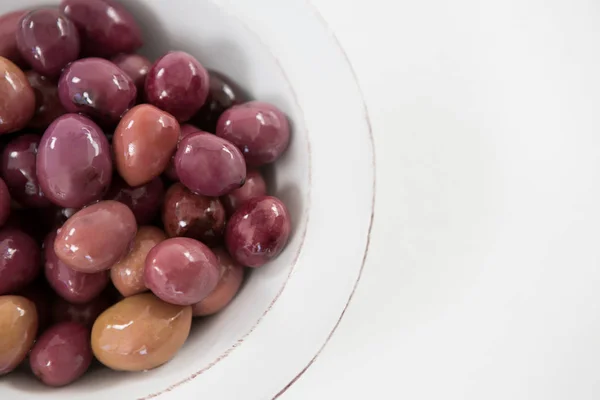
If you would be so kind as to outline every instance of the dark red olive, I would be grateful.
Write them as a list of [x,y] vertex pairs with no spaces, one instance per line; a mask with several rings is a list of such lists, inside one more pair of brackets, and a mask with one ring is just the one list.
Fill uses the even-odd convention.
[[218,197],[211,197],[195,194],[180,183],[176,183],[168,190],[164,201],[162,218],[166,234],[171,237],[179,236],[192,238],[200,241],[209,246],[213,247],[221,243],[225,227],[226,217],[225,210]]

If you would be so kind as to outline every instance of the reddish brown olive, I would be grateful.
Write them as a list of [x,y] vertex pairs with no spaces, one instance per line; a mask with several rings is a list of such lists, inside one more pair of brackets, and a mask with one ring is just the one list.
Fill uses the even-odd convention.
[[137,186],[145,184],[161,174],[167,167],[178,142],[180,133],[180,125],[173,116],[153,106],[145,104],[135,107],[125,114],[118,126],[113,137],[113,146],[116,163],[119,173],[130,186]]
[[21,129],[27,125],[34,115],[36,108],[36,101],[34,92],[25,74],[13,63],[4,57],[0,57],[0,134],[4,134],[14,132]]
[[135,236],[137,228],[135,217],[130,209],[122,203],[114,201],[102,201],[83,209],[72,216],[58,232],[54,245],[54,249],[58,258],[69,267],[79,272],[92,273],[107,270],[126,254],[132,241]]
[[162,218],[166,233],[171,237],[188,237],[198,240],[211,247],[218,245],[221,241],[224,233],[226,218],[225,210],[218,197],[211,197],[195,194],[180,183],[176,183],[168,190],[164,200]]

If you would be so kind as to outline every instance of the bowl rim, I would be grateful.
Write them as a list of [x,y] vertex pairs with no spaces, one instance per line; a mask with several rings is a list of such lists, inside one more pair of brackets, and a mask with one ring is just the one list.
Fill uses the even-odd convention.
[[314,363],[326,347],[337,330],[346,312],[352,301],[359,284],[362,277],[368,256],[371,242],[371,236],[375,214],[376,190],[377,185],[376,172],[376,156],[374,138],[369,110],[358,77],[349,57],[334,31],[320,12],[310,1],[305,0],[306,4],[311,8],[315,15],[331,34],[337,46],[342,53],[349,68],[352,74],[360,95],[360,99],[364,109],[364,117],[368,128],[367,130],[371,145],[373,174],[372,185],[372,197],[371,212],[367,235],[367,240],[359,272],[351,292],[334,326],[321,346],[306,366],[299,371],[296,376],[271,398],[275,400],[279,398],[297,382]]
[[[299,368],[292,378],[270,397],[274,400],[281,396],[300,379],[303,375],[314,363],[330,341],[340,324],[353,298],[362,276],[368,255],[375,212],[376,182],[376,158],[374,140],[368,107],[356,73],[348,56],[333,30],[316,7],[308,0],[299,0],[333,39],[337,48],[343,57],[345,65],[349,70],[352,76],[353,82],[357,89],[363,113],[362,117],[366,125],[366,134],[368,135],[371,160],[371,193],[369,218],[365,244],[357,276],[354,280],[351,290],[346,299],[342,308],[333,325],[315,353],[312,354],[310,359],[304,366]],[[138,400],[147,400],[159,397],[182,386],[190,383],[197,377],[210,369],[228,357],[235,349],[240,347],[248,336],[252,334],[261,323],[266,315],[270,313],[284,291],[296,268],[298,260],[304,248],[304,243],[308,229],[308,224],[310,212],[306,212],[301,241],[294,258],[293,264],[287,277],[272,302],[261,316],[250,329],[234,344],[213,361],[201,369],[160,391],[146,395]],[[269,51],[276,62],[287,82],[293,95],[295,104],[304,118],[304,113],[288,76],[279,59],[264,42],[260,35],[246,23],[235,13],[225,10],[221,0],[210,0],[225,14],[233,18],[260,41]],[[312,182],[312,160],[309,156],[309,181],[307,198],[310,205]],[[310,136],[306,135],[309,153],[311,152],[311,145]],[[236,3],[231,0],[228,4]]]

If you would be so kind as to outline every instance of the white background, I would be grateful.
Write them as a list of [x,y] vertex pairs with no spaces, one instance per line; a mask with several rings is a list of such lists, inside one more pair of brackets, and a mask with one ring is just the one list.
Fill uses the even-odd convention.
[[600,5],[599,1],[487,0],[377,0],[361,1],[313,0],[338,37],[355,68],[369,108],[376,142],[377,172],[376,216],[366,267],[352,303],[333,338],[312,367],[281,398],[285,400],[306,399],[600,399],[600,145]]

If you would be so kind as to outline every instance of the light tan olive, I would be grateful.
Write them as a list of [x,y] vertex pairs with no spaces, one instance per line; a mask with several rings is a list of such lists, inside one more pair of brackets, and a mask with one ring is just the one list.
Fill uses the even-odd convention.
[[3,375],[11,371],[15,368],[22,362],[33,345],[38,327],[38,317],[34,303],[23,297],[19,296],[10,296],[0,296],[0,375]]
[[161,230],[152,226],[143,226],[138,229],[132,248],[129,253],[112,267],[111,272],[111,278],[114,285],[117,289],[125,298],[146,291],[147,289],[143,279],[145,262],[146,257],[150,250],[159,243],[166,239],[165,233]]
[[100,315],[94,324],[91,337],[92,349],[96,358],[102,363],[113,370],[134,371],[141,371],[155,368],[169,361],[183,345],[190,332],[192,315],[191,306],[177,306],[162,301],[149,292],[126,298],[110,308]]

